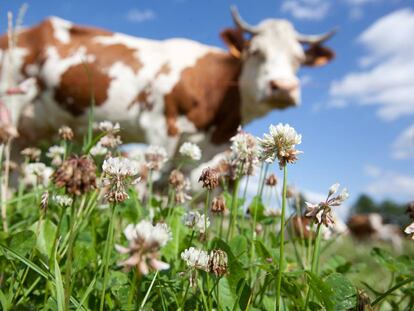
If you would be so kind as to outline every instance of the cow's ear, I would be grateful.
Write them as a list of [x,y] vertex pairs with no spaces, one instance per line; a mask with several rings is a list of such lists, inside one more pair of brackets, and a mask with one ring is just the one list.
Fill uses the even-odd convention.
[[242,51],[245,45],[246,41],[244,38],[242,29],[237,28],[228,28],[223,30],[220,34],[221,37],[224,42],[228,48],[231,55],[232,55],[236,58],[240,58],[241,56]]
[[335,52],[332,50],[319,44],[315,44],[317,45],[312,45],[307,49],[305,51],[305,60],[304,65],[309,66],[322,66],[330,62],[335,56]]

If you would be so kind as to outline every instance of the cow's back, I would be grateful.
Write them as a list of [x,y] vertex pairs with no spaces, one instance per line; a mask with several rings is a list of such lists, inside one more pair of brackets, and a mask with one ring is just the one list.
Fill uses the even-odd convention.
[[[167,132],[167,124],[165,118],[165,98],[173,92],[174,88],[180,81],[185,70],[196,66],[198,60],[209,54],[224,56],[228,54],[218,49],[185,39],[173,39],[162,41],[140,39],[91,27],[78,26],[61,19],[52,17],[33,27],[27,29],[19,33],[17,47],[14,51],[17,57],[14,80],[18,81],[28,77],[36,77],[40,91],[36,103],[26,108],[21,118],[20,131],[29,140],[37,140],[43,136],[47,137],[61,125],[66,123],[83,132],[87,119],[87,111],[93,101],[95,105],[95,116],[97,120],[108,119],[121,122],[125,130],[126,140],[130,136],[132,141],[144,141],[149,139],[144,129],[149,121],[152,127]],[[0,38],[0,48],[4,51],[7,47],[7,37]],[[183,115],[190,115],[191,111],[179,111]],[[206,81],[215,78],[205,73]],[[153,135],[158,138],[159,133]]]

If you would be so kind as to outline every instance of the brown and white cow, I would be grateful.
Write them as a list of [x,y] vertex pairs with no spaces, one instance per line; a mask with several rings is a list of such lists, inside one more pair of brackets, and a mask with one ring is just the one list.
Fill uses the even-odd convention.
[[236,133],[238,126],[273,110],[298,105],[300,100],[300,85],[296,73],[301,66],[318,66],[329,62],[335,54],[322,45],[334,32],[315,36],[300,35],[289,21],[278,19],[267,19],[255,26],[245,23],[233,7],[232,14],[236,27],[222,31],[221,36],[229,51],[185,39],[171,39],[163,41],[149,40],[89,27],[79,26],[55,17],[49,18],[37,25],[19,32],[16,45],[10,52],[6,35],[0,38],[0,59],[2,64],[0,76],[0,93],[11,87],[9,81],[22,81],[29,78],[35,78],[38,91],[33,100],[21,99],[8,104],[13,120],[18,123],[21,145],[31,145],[41,139],[48,138],[62,125],[68,125],[80,133],[85,132],[92,97],[95,103],[94,115],[97,121],[106,120],[120,123],[123,130],[123,137],[125,142],[142,142],[165,147],[173,157],[179,144],[185,140],[197,142],[204,151],[202,162],[206,161],[227,148],[229,138]]
[[391,243],[396,250],[401,250],[402,246],[402,241],[403,237],[401,228],[399,226],[392,224],[384,224],[383,218],[380,214],[374,213],[370,213],[368,214],[354,214],[348,219],[347,224],[349,231],[353,237],[359,240],[379,240]]

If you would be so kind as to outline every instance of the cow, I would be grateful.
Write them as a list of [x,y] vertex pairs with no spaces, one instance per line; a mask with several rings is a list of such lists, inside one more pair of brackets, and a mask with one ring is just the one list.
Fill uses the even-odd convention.
[[[290,226],[291,228],[291,233],[293,237],[302,238],[308,240],[309,238],[313,240],[316,236],[316,230],[317,224],[313,224],[313,231],[311,231],[312,226],[312,222],[311,218],[304,216],[298,216],[296,215],[291,218]],[[348,230],[344,222],[336,217],[335,218],[335,223],[332,227],[328,228],[324,226],[322,226],[321,232],[323,239],[328,240],[334,237],[344,236],[348,234]]]
[[236,26],[222,31],[221,36],[228,50],[185,39],[177,38],[160,41],[138,38],[97,28],[80,26],[56,17],[50,17],[35,26],[19,31],[14,48],[9,50],[7,36],[0,37],[0,58],[2,65],[0,75],[0,93],[13,86],[8,81],[19,83],[28,79],[36,79],[36,95],[31,102],[15,100],[7,106],[20,134],[15,144],[23,147],[51,137],[61,125],[68,125],[79,134],[85,133],[88,123],[88,112],[94,102],[94,117],[96,121],[107,120],[121,123],[124,142],[140,142],[165,147],[171,158],[175,156],[179,145],[185,141],[197,142],[204,152],[201,162],[208,162],[215,155],[227,149],[230,137],[236,134],[238,127],[273,110],[296,106],[300,103],[300,83],[296,74],[301,66],[321,66],[334,59],[334,52],[323,45],[336,31],[331,31],[321,35],[301,35],[289,21],[281,19],[267,19],[256,25],[248,24],[233,6],[231,13]]
[[402,247],[402,231],[400,227],[396,225],[392,224],[384,224],[383,218],[380,214],[376,213],[370,213],[368,214],[354,214],[350,216],[347,222],[348,229],[352,236],[358,240],[362,241],[367,240],[378,240],[387,242],[391,243],[395,250],[399,251]]

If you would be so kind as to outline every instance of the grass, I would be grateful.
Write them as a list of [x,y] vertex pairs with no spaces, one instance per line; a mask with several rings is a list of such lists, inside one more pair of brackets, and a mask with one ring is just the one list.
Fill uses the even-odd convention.
[[[357,243],[348,236],[341,236],[328,240],[321,240],[320,247],[300,234],[293,236],[288,230],[284,238],[280,224],[284,216],[268,214],[262,193],[270,193],[270,187],[263,184],[266,177],[276,169],[271,167],[260,170],[261,182],[254,198],[246,198],[244,188],[234,192],[230,184],[238,185],[222,175],[218,177],[228,190],[204,190],[198,195],[201,199],[175,203],[173,194],[182,190],[171,185],[165,189],[156,189],[151,179],[139,181],[142,186],[139,191],[132,183],[139,170],[112,188],[100,186],[75,196],[72,204],[64,207],[55,195],[70,195],[68,187],[57,187],[53,178],[47,186],[40,183],[23,186],[5,201],[8,229],[0,231],[0,302],[4,311],[31,308],[45,310],[194,310],[275,310],[278,304],[281,310],[356,310],[364,295],[368,296],[375,309],[385,310],[410,308],[414,295],[411,277],[414,267],[412,241],[404,241],[404,254],[397,254],[387,244]],[[141,238],[131,242],[124,230],[128,224],[141,224],[145,219],[152,225],[159,223],[167,224],[169,235],[164,240],[154,226],[152,245],[140,230]],[[181,257],[182,252],[191,246],[208,253],[208,265],[190,266]],[[199,229],[207,225],[206,219],[192,227],[183,223],[187,211],[197,211],[201,214],[208,214],[210,223],[204,235]],[[214,214],[210,211],[211,200],[221,193],[232,213]],[[109,191],[121,191],[124,186],[129,198],[108,204],[104,195]],[[97,175],[99,186],[108,173],[102,171],[103,156],[90,157],[97,167],[93,173]],[[286,231],[293,215],[302,212],[297,208],[286,208]],[[50,193],[46,210],[39,210],[42,193]],[[87,141],[96,143],[108,133],[97,132]],[[91,149],[67,142],[72,151],[82,152]],[[116,252],[114,244],[130,248],[129,255]],[[135,254],[141,259],[128,265],[121,264]],[[212,260],[213,251],[222,250],[226,256]],[[153,260],[161,261],[169,265],[168,269],[160,269]],[[145,160],[130,160],[137,167],[147,164]],[[289,207],[293,204],[291,199],[285,199],[281,192],[279,202],[289,201]],[[244,212],[243,206],[248,206],[251,217]],[[112,149],[112,157],[119,151]],[[320,226],[314,224],[313,231]],[[257,224],[263,229],[257,231]]]

